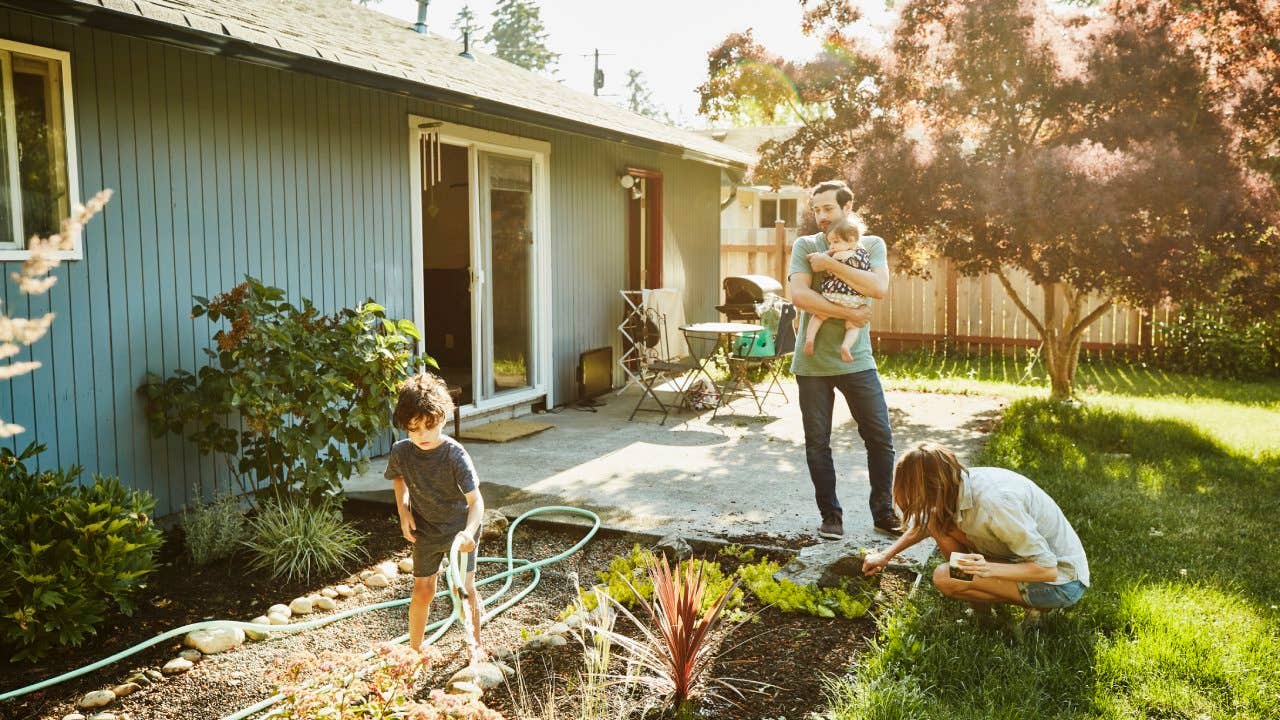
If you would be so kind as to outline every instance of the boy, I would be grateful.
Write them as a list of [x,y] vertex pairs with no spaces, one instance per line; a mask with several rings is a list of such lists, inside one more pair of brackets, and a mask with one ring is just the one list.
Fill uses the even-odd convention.
[[485,653],[480,641],[480,608],[475,588],[476,538],[483,519],[484,503],[478,489],[475,467],[465,449],[455,440],[441,434],[442,427],[453,411],[453,404],[446,385],[439,377],[423,372],[402,383],[393,417],[395,426],[406,431],[409,437],[393,444],[384,477],[394,481],[394,492],[402,534],[413,546],[415,581],[408,613],[410,647],[420,650],[432,601],[436,592],[438,569],[456,536],[461,538],[462,561],[466,567],[464,589],[474,633],[470,660],[474,663],[484,659]]
[[[869,253],[862,243],[863,228],[856,216],[849,215],[833,223],[826,232],[829,256],[856,270],[871,271]],[[820,292],[825,299],[840,306],[855,309],[868,305],[869,299],[835,274],[828,274],[822,281]],[[853,362],[852,349],[858,338],[861,328],[850,321],[845,321],[845,334],[840,347],[841,359],[847,363]],[[824,320],[815,316],[808,322],[804,351],[808,356],[814,353],[817,336]]]
[[909,530],[890,549],[865,556],[863,570],[867,575],[881,571],[892,557],[925,538],[932,537],[946,561],[934,571],[933,582],[944,595],[966,601],[978,611],[999,604],[1019,605],[1033,612],[1029,617],[1038,617],[1039,612],[1072,606],[1081,598],[1091,578],[1082,542],[1055,501],[1029,479],[1008,469],[989,467],[965,468],[947,447],[925,442],[910,449],[898,461],[892,490]]

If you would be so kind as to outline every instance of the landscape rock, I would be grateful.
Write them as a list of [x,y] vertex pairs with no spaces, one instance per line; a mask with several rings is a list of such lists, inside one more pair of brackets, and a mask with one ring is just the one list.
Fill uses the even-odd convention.
[[290,615],[281,613],[269,613],[267,616],[268,623],[274,625],[287,625],[290,621]]
[[483,690],[478,686],[473,683],[464,681],[447,683],[446,693],[457,695],[466,695],[479,698],[483,695]]
[[497,540],[504,540],[509,526],[509,520],[499,511],[495,509],[486,509],[484,513],[478,540],[480,542],[489,542]]
[[61,720],[85,720],[85,715],[78,713],[72,713],[65,716]]
[[104,707],[110,704],[116,700],[116,695],[110,690],[96,690],[90,692],[83,696],[77,704],[78,708],[89,709]]
[[[216,654],[230,650],[240,646],[245,642],[246,635],[243,629],[236,627],[222,627],[205,630],[199,630],[188,633],[184,640],[185,644],[203,654]],[[199,657],[187,658],[198,661]]]
[[390,585],[388,578],[383,574],[379,572],[375,572],[364,579],[364,584],[370,588],[384,588]]
[[309,599],[304,597],[300,597],[295,599],[290,603],[289,608],[293,615],[305,615],[313,612],[313,602]]
[[125,683],[135,683],[143,687],[149,687],[153,684],[152,680],[142,673],[136,673],[126,679]]
[[670,564],[674,565],[692,556],[692,547],[685,539],[675,534],[670,534],[663,537],[655,544],[654,551],[664,556]]
[[125,697],[134,693],[141,689],[141,685],[134,682],[126,682],[112,688],[111,691],[117,698]]
[[586,619],[583,613],[578,611],[575,611],[568,616],[562,621],[565,626],[572,630],[576,630],[582,627]]
[[333,588],[329,587],[325,587],[320,591],[320,595],[327,598],[334,599],[339,597],[339,593]]
[[350,585],[342,584],[335,587],[334,589],[337,595],[346,598],[354,596],[356,592]]
[[375,566],[375,572],[380,573],[387,578],[395,578],[399,573],[399,569],[396,562],[391,560],[387,560]]
[[515,651],[508,647],[500,647],[492,650],[492,657],[496,660],[504,661],[507,660],[514,660],[516,656]]
[[191,661],[180,657],[172,659],[161,668],[162,672],[166,675],[174,675],[188,672],[195,665]]
[[90,716],[88,720],[118,720],[118,716],[113,713],[107,712],[102,712]]
[[352,587],[353,595],[359,595],[364,593],[367,589],[366,585],[362,583],[358,583]]
[[334,599],[324,596],[318,596],[313,602],[313,606],[315,610],[327,611],[336,609],[337,605],[336,601]]
[[[265,632],[248,629],[244,629],[245,635],[250,639],[257,641],[266,639],[269,635]],[[264,625],[273,624],[267,616],[260,616],[249,621],[253,624],[258,625]]]
[[502,662],[496,661],[491,663],[500,670],[506,678],[510,679],[515,677],[516,672],[514,668]]
[[159,682],[164,679],[164,675],[159,671],[152,668],[149,668],[143,671],[144,676],[155,682]]
[[845,581],[851,580],[868,582],[862,572],[862,566],[864,555],[856,543],[850,540],[822,543],[805,547],[785,566],[773,576],[778,580],[786,579],[799,585],[815,585],[821,587],[838,587]]
[[267,612],[267,615],[278,614],[283,615],[286,619],[290,617],[292,613],[288,605],[281,604],[275,604],[270,607]]
[[413,559],[411,557],[401,558],[397,564],[398,571],[408,574],[411,574],[414,569]]
[[495,663],[484,662],[466,667],[454,674],[449,680],[449,684],[461,682],[471,683],[485,691],[499,687],[504,683],[506,675]]
[[549,635],[564,635],[570,633],[570,627],[565,623],[561,622],[557,622],[548,627],[545,632]]

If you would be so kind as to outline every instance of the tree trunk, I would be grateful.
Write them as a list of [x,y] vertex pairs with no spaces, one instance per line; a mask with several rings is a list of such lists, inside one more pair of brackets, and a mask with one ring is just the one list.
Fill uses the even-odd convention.
[[[1042,360],[1050,378],[1051,400],[1068,400],[1074,395],[1074,376],[1078,365],[1079,353],[1085,330],[1105,313],[1113,302],[1113,298],[1107,298],[1088,314],[1083,314],[1086,298],[1069,286],[1062,287],[1057,283],[1043,286],[1044,294],[1043,321],[1035,315],[1019,297],[1004,273],[1000,272],[997,276],[1016,306],[1031,322],[1041,336]],[[1060,287],[1064,292],[1066,301],[1064,309],[1057,299]]]

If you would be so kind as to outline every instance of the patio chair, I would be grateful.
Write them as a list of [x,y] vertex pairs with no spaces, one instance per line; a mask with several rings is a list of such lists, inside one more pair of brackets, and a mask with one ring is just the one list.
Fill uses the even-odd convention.
[[[628,419],[632,421],[638,412],[662,412],[660,424],[664,424],[671,411],[672,405],[678,405],[682,400],[684,389],[679,381],[696,368],[688,357],[673,357],[666,315],[652,308],[647,308],[634,316],[628,333],[629,337],[642,340],[638,344],[640,351],[635,358],[634,377],[641,390],[641,395]],[[657,393],[657,386],[672,380],[676,381],[676,403],[664,403]],[[646,399],[651,399],[658,407],[644,407]]]
[[780,395],[785,403],[789,401],[781,384],[781,377],[784,369],[788,367],[796,345],[796,328],[797,312],[793,304],[785,303],[781,309],[776,337],[774,339],[774,354],[766,356],[731,355],[729,360],[733,374],[743,379],[750,370],[760,367],[765,368],[769,383],[762,393],[752,393],[759,409],[763,412],[763,405],[772,394]]

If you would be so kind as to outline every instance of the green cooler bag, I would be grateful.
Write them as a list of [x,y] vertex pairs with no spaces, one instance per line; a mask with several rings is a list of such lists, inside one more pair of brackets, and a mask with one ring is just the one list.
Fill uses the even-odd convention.
[[741,334],[735,339],[733,347],[733,354],[740,357],[771,357],[776,355],[775,342],[773,336],[766,328],[756,333],[752,334],[747,333]]

